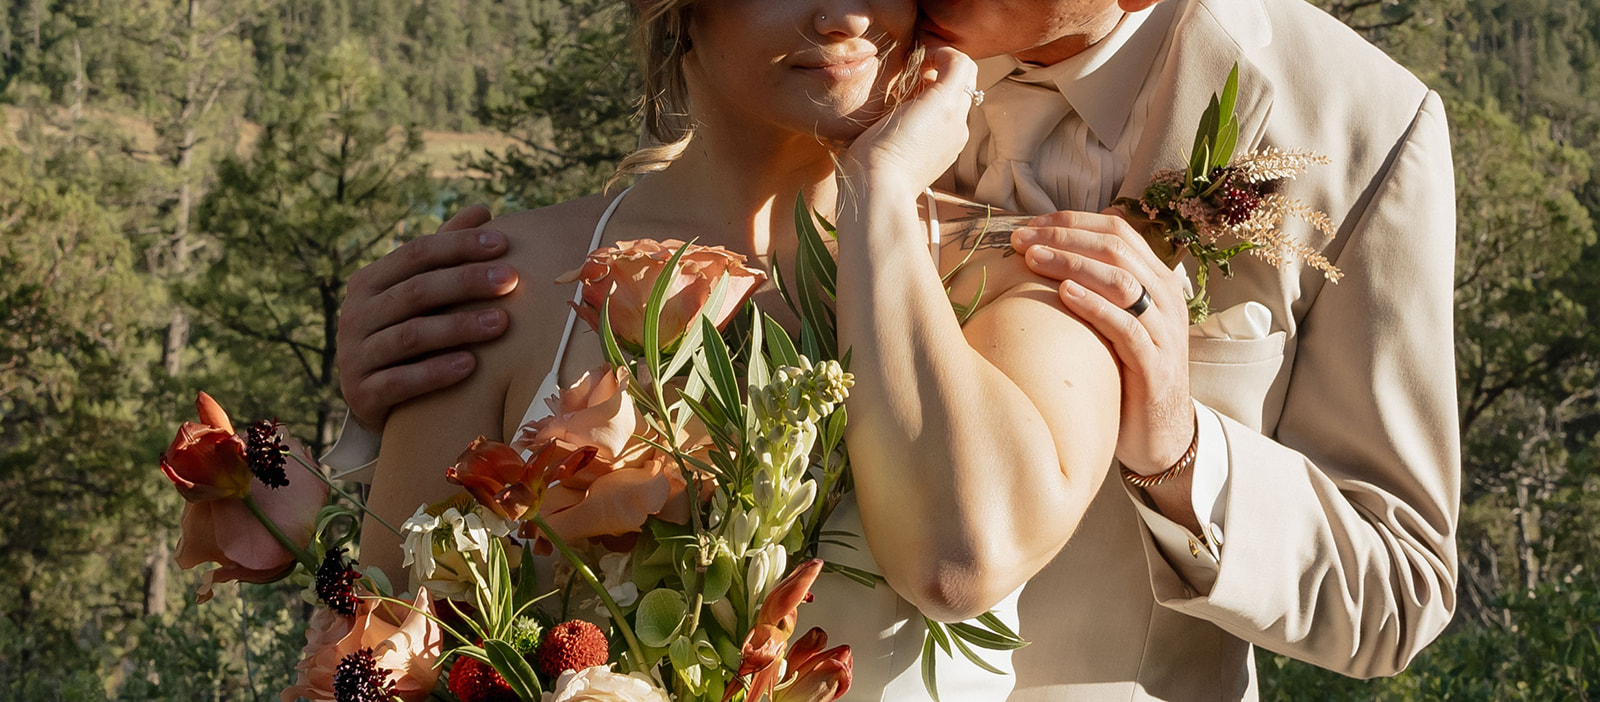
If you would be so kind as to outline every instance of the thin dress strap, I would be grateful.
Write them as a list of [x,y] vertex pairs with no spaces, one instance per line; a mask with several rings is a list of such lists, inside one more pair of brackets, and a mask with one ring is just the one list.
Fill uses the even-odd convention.
[[935,194],[931,188],[925,188],[924,195],[927,207],[929,226],[929,238],[930,252],[937,268],[941,262],[940,254],[941,232],[940,223],[938,217],[938,204],[935,198]]
[[[577,318],[575,309],[570,308],[552,366],[544,378],[519,423],[519,428],[531,422],[550,416],[551,412],[543,400],[560,392],[560,384],[559,373]],[[595,226],[589,248],[590,253],[599,247],[608,223],[621,202],[631,190],[631,185],[610,202]],[[573,297],[572,304],[576,305],[581,303],[582,288],[580,284]]]

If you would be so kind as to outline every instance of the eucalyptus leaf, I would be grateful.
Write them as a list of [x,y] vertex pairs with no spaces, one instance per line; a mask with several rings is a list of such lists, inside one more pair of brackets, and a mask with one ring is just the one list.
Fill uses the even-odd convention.
[[670,644],[686,614],[687,605],[683,593],[667,588],[661,588],[650,591],[640,598],[635,615],[635,635],[644,645],[659,648],[666,647]]
[[719,548],[705,574],[702,586],[702,593],[705,603],[709,604],[720,600],[725,596],[732,586],[737,565],[731,554],[725,548]]

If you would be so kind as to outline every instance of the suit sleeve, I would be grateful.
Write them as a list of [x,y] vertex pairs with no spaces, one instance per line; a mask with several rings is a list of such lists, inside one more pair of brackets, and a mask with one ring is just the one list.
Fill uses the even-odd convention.
[[1202,594],[1170,565],[1146,531],[1145,544],[1156,598],[1165,606],[1208,621],[1255,645],[1352,676],[1367,677],[1396,674],[1445,627],[1453,614],[1457,563],[1455,539],[1459,501],[1460,464],[1452,317],[1455,233],[1453,175],[1446,124],[1439,96],[1429,93],[1364,209],[1335,260],[1346,276],[1336,285],[1325,285],[1298,326],[1298,344],[1275,437],[1268,437],[1224,416],[1222,422],[1231,479],[1225,496],[1228,525],[1215,582]]

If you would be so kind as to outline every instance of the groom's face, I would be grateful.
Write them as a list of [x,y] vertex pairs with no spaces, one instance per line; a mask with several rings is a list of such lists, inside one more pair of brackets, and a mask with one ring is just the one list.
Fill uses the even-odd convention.
[[[1054,44],[1073,43],[1074,37],[1091,36],[1093,42],[1110,29],[1122,15],[1118,0],[918,0],[923,14],[921,29],[927,34],[952,44],[976,58],[1005,54],[1019,54],[1022,59],[1052,62],[1044,48]],[[1150,4],[1141,0],[1123,0],[1123,4]],[[1029,57],[1029,52],[1040,53],[1040,57]]]

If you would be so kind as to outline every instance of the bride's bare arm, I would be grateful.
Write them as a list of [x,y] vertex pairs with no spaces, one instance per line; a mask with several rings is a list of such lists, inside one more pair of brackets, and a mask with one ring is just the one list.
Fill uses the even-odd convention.
[[1117,369],[1109,350],[1091,330],[1062,310],[1049,284],[1028,279],[1010,284],[963,325],[959,325],[930,258],[915,204],[919,193],[889,190],[865,174],[858,176],[860,207],[840,214],[839,331],[841,348],[849,348],[856,384],[850,396],[847,432],[865,536],[889,584],[933,618],[959,620],[981,613],[1044,567],[1072,534],[1111,465],[1116,436],[1120,392]]
[[[1115,446],[1120,388],[1115,360],[1099,337],[1060,307],[1052,285],[1013,271],[999,294],[962,326],[955,317],[927,248],[927,236],[916,206],[923,185],[944,166],[912,149],[895,150],[919,129],[934,134],[951,126],[917,124],[917,119],[941,120],[947,111],[900,114],[885,121],[895,134],[869,133],[842,158],[838,300],[840,346],[851,349],[856,384],[849,398],[848,438],[865,536],[888,583],[930,617],[954,621],[981,613],[1044,567],[1071,536],[1108,471]],[[934,91],[962,86],[964,63],[944,68],[947,76],[925,89],[923,108],[953,99]]]

